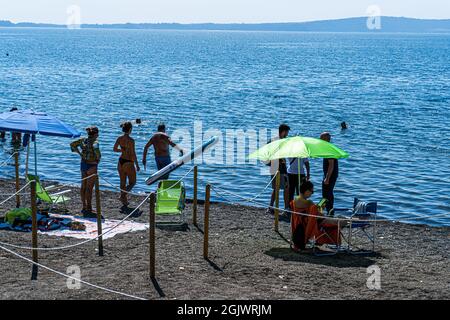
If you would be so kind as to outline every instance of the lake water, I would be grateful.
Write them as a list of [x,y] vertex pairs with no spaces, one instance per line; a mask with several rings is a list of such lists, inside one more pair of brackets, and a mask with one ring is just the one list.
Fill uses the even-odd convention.
[[[194,122],[201,121],[204,131],[211,128],[220,130],[277,128],[281,122],[287,122],[293,129],[291,133],[316,137],[323,131],[331,131],[333,142],[350,153],[351,158],[340,161],[340,175],[336,188],[336,207],[350,207],[354,197],[378,201],[380,215],[398,219],[414,216],[442,215],[417,221],[433,225],[449,225],[450,203],[450,35],[241,32],[118,30],[4,29],[0,30],[0,108],[6,112],[13,106],[47,112],[57,116],[81,130],[94,123],[101,131],[100,141],[103,157],[100,169],[101,175],[118,184],[116,167],[118,155],[112,152],[114,141],[120,133],[119,123],[124,120],[142,118],[145,122],[134,130],[139,159],[146,141],[161,120],[167,124],[169,133],[182,129],[194,135]],[[227,190],[248,197],[256,196],[266,185],[269,178],[261,174],[262,164],[227,164],[205,164],[200,166],[201,190],[207,180]],[[38,136],[39,173],[42,178],[77,184],[79,178],[79,158],[70,152],[69,139]],[[320,198],[322,159],[311,160],[313,181],[316,185],[315,201]],[[140,173],[136,191],[149,191],[143,180],[156,169],[151,160],[147,172]],[[0,168],[0,176],[11,177],[15,171],[10,165]],[[7,159],[10,146],[7,142],[2,145],[1,161]],[[186,166],[173,173],[172,178],[180,178],[190,167]],[[265,205],[269,196],[268,190],[256,201]],[[343,133],[340,129],[340,121],[346,121],[350,128]],[[191,195],[192,180],[191,175],[186,183]],[[25,157],[21,154],[22,170]]]

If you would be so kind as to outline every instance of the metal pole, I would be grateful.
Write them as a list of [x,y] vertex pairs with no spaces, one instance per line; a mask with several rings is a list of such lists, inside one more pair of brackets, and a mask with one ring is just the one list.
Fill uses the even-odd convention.
[[[302,161],[301,163],[301,158],[298,158],[298,191],[300,195],[301,179],[301,167]],[[295,194],[295,192],[293,193]],[[295,199],[295,195],[294,196]]]
[[37,174],[37,142],[36,135],[33,135],[34,141],[34,151],[35,169],[35,173],[36,179],[38,175]]
[[193,225],[196,226],[197,226],[197,205],[198,199],[197,201],[198,185],[198,166],[194,166],[194,185],[193,204]]
[[[36,192],[36,181],[32,181],[31,184],[31,197],[32,219],[32,248],[37,248],[38,246],[37,227],[37,215]],[[32,280],[37,280],[38,266],[35,264],[33,264],[32,269]],[[32,249],[32,258],[33,262],[38,263],[38,251],[34,249],[33,251]]]
[[276,174],[275,194],[275,201],[274,220],[274,229],[277,233],[279,230],[279,201],[280,181],[281,175],[279,169]]
[[150,272],[150,276],[151,278],[155,278],[155,228],[155,209],[156,197],[155,193],[151,193],[150,198],[150,204],[149,225],[149,243],[150,249],[149,247]]
[[204,236],[203,251],[203,255],[204,259],[208,259],[209,236],[209,219],[210,199],[210,191],[211,187],[208,183],[208,185],[206,185],[205,199],[204,212]]
[[102,225],[101,204],[101,197],[99,183],[99,178],[98,173],[95,178],[95,192],[96,200],[97,220],[97,231],[100,236],[98,239],[98,244],[99,256],[103,256],[104,252],[103,251],[103,239],[101,235],[102,235]]
[[25,177],[29,176],[28,175],[29,169],[29,161],[30,145],[31,141],[28,141],[27,150],[26,160]]
[[19,170],[19,155],[17,150],[15,153],[15,177],[16,195],[16,208],[19,208],[20,206],[20,194],[18,193],[20,189]]

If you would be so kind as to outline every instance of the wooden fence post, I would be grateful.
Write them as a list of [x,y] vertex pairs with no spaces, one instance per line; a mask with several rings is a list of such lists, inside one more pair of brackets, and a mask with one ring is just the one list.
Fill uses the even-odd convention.
[[209,219],[210,199],[210,191],[211,187],[208,183],[208,185],[206,185],[205,199],[204,212],[204,240],[203,255],[204,259],[208,259],[209,236]]
[[281,176],[280,175],[280,171],[277,171],[276,177],[275,192],[275,201],[274,220],[274,229],[277,233],[279,230],[279,202],[280,180]]
[[[38,263],[38,250],[34,249],[38,247],[37,220],[37,214],[36,191],[36,181],[32,181],[31,184],[31,198],[32,220],[32,249],[33,247],[32,254],[32,259],[34,263]],[[32,275],[31,279],[33,280],[37,280],[38,268],[37,264],[33,264],[32,269]]]
[[16,208],[20,208],[21,203],[20,198],[20,194],[18,193],[20,189],[19,170],[19,156],[18,152],[15,152],[15,178],[16,196]]
[[150,198],[150,204],[149,225],[149,249],[150,271],[150,276],[152,279],[155,278],[155,260],[156,262],[155,255],[155,211],[156,195],[155,193],[151,193]]
[[194,185],[193,204],[193,225],[196,226],[197,226],[197,213],[198,191],[198,166],[194,166]]
[[95,192],[96,200],[97,220],[97,231],[99,236],[98,240],[98,244],[99,256],[103,256],[104,254],[103,247],[102,224],[101,203],[101,198],[100,189],[99,178],[98,173],[95,178]]

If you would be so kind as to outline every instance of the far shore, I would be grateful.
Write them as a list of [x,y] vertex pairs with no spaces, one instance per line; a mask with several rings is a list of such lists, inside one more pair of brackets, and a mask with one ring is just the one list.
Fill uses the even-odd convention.
[[[203,242],[203,205],[198,207],[198,227],[192,225],[192,204],[188,203],[185,211],[189,228],[185,231],[156,229],[156,288],[149,277],[149,258],[148,231],[122,234],[104,241],[105,255],[100,258],[96,252],[97,242],[92,242],[72,249],[39,252],[39,263],[65,273],[69,266],[80,266],[83,280],[112,289],[148,299],[249,299],[253,300],[316,299],[450,299],[448,276],[450,272],[449,256],[450,227],[435,227],[388,222],[380,223],[377,230],[377,254],[356,256],[344,252],[335,256],[318,257],[310,253],[293,253],[287,241],[289,234],[289,223],[280,222],[280,233],[273,232],[273,217],[265,213],[265,209],[219,203],[212,204],[210,214],[210,235],[209,260],[204,260],[202,254]],[[83,284],[80,290],[68,289],[65,278],[40,268],[37,281],[30,281],[31,271],[30,264],[0,249],[0,261],[2,268],[0,279],[0,299],[89,299],[128,299],[122,296],[92,288]],[[117,192],[101,191],[102,213],[106,219],[123,219],[126,213],[121,212]],[[31,234],[0,230],[0,241],[22,246],[31,245]],[[46,247],[62,246],[77,243],[77,239],[52,237],[39,233],[39,246]],[[367,282],[370,275],[368,268],[375,265],[381,270],[381,290],[368,289]],[[71,187],[69,213],[77,216],[81,207],[77,187]],[[0,194],[15,193],[14,181],[10,179],[0,179]],[[148,224],[148,205],[144,205],[139,213],[130,220]],[[0,216],[16,205],[14,197],[0,208]],[[132,196],[131,206],[138,204],[143,198]],[[12,250],[30,258],[31,253],[25,250]],[[23,206],[29,206],[29,196],[23,196]]]

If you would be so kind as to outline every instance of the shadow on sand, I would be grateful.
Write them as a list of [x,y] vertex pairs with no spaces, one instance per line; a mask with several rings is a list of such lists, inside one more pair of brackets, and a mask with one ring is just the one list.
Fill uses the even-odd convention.
[[154,277],[150,277],[150,279],[155,289],[161,298],[165,297],[166,296],[162,289],[161,288],[156,278]]
[[223,269],[218,266],[218,265],[208,258],[205,259],[214,270],[221,272],[223,272]]
[[341,268],[362,267],[366,268],[376,263],[376,258],[381,256],[380,254],[360,255],[354,255],[347,253],[339,253],[335,255],[327,256],[317,256],[313,255],[312,251],[309,251],[301,253],[297,253],[288,248],[273,248],[265,252],[265,254],[276,259],[281,259],[285,261],[301,262],[306,263],[331,266]]
[[123,206],[120,210],[121,213],[125,215],[129,215],[130,214],[135,210],[136,210],[130,217],[137,218],[141,216],[142,216],[143,213],[144,212],[138,209],[137,211],[136,208],[132,208]]

